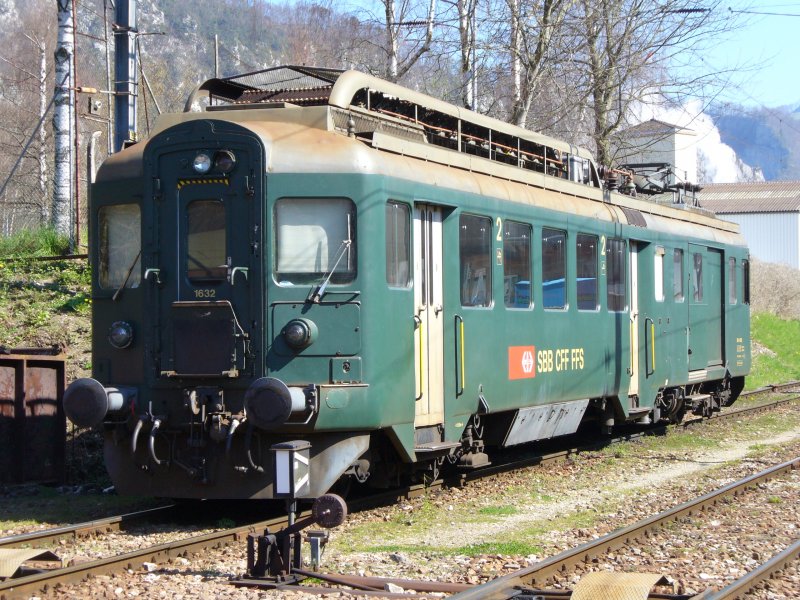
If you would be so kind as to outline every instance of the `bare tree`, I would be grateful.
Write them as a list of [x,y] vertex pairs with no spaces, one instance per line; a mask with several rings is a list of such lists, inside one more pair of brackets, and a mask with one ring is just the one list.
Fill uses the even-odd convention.
[[[427,15],[424,20],[415,19],[417,7],[408,0],[381,0],[385,10],[386,56],[385,78],[390,81],[396,82],[408,73],[408,72],[430,48],[433,37],[434,24],[436,15],[436,0],[429,0]],[[416,39],[407,32],[416,31],[420,27],[424,27],[424,33],[421,39]],[[410,46],[404,53],[403,46]]]
[[512,90],[512,100],[510,119],[512,123],[522,127],[526,126],[531,105],[535,97],[539,83],[546,75],[546,66],[555,64],[561,57],[569,55],[563,46],[567,41],[560,38],[560,52],[552,52],[554,36],[558,37],[561,32],[566,14],[574,0],[537,0],[533,2],[526,2],[522,0],[506,0],[510,23],[510,39],[509,48],[511,64]]
[[[593,116],[592,136],[599,162],[607,165],[613,161],[611,138],[625,123],[633,103],[650,101],[663,102],[675,101],[684,95],[697,95],[705,87],[719,82],[719,74],[706,66],[701,57],[704,50],[720,36],[731,31],[738,25],[720,0],[580,0],[572,14],[572,35],[581,43],[575,62],[576,100],[587,104]],[[693,59],[695,63],[691,69],[688,64]]]
[[58,20],[58,39],[55,55],[55,103],[53,123],[55,150],[55,159],[52,212],[52,225],[58,233],[68,235],[71,231],[72,167],[71,160],[72,138],[72,113],[74,105],[74,83],[72,79],[72,64],[74,49],[74,40],[72,0],[57,0]]
[[[39,114],[40,120],[38,128],[38,180],[40,196],[43,201],[47,193],[48,178],[47,161],[47,132],[44,126],[44,120],[49,104],[47,90],[47,50],[45,40],[25,33],[26,38],[36,47],[39,57],[38,89],[39,93]],[[40,207],[41,223],[47,223],[49,219],[49,208],[47,202],[41,201]]]

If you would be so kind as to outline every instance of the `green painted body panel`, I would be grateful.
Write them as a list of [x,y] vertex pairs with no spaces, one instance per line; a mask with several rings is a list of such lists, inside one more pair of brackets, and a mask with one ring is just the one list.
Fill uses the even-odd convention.
[[[663,301],[656,302],[652,278],[655,247],[687,249],[686,241],[642,229],[466,195],[380,176],[315,175],[299,179],[287,173],[268,176],[268,222],[275,199],[291,197],[350,197],[358,206],[359,275],[353,285],[329,288],[344,298],[357,292],[361,318],[362,381],[369,385],[362,401],[350,402],[346,410],[321,405],[315,428],[406,426],[414,422],[414,310],[412,289],[389,288],[385,283],[384,206],[387,200],[409,203],[423,202],[444,207],[443,232],[444,261],[443,270],[445,439],[457,440],[483,396],[491,413],[565,400],[611,396],[626,397],[630,386],[630,317],[628,312],[607,312],[605,270],[602,256],[598,311],[578,311],[575,285],[568,286],[566,310],[543,310],[542,274],[538,261],[542,227],[565,229],[570,242],[578,232],[608,237],[617,236],[639,240],[639,373],[639,406],[652,407],[659,388],[688,382],[687,337],[689,301],[675,302],[669,284]],[[506,309],[498,281],[503,282],[502,260],[493,264],[494,304],[487,308],[461,307],[459,296],[458,218],[462,212],[490,217],[494,226],[492,238],[496,240],[496,219],[533,223],[534,265],[532,283],[532,309]],[[293,381],[310,373],[321,374],[330,366],[321,360],[314,367],[305,350],[292,360],[267,364],[271,374]],[[536,349],[536,376],[529,379],[509,380],[508,347],[533,345]],[[269,278],[267,293],[270,303],[299,301],[308,295],[308,287],[281,287]],[[463,393],[457,393],[459,357],[456,345],[456,315],[464,320],[465,376]],[[746,305],[727,310],[729,326],[748,332]],[[567,280],[575,280],[575,248],[568,243]],[[723,325],[720,318],[703,334],[701,322],[694,322],[695,336],[712,335]],[[287,316],[274,319],[270,336],[274,340]],[[664,279],[671,283],[672,261],[664,260]],[[713,278],[706,283],[707,289],[721,283]],[[746,373],[747,364],[730,373]],[[495,241],[494,251],[502,250],[502,242]],[[319,322],[321,333],[329,325]]]
[[[248,269],[248,277],[216,288],[218,295],[230,301],[251,340],[251,352],[236,378],[210,381],[226,387],[231,406],[236,410],[248,385],[259,377],[276,377],[293,386],[319,385],[319,412],[309,424],[295,430],[313,432],[385,429],[404,458],[414,458],[415,382],[414,288],[391,288],[386,283],[385,204],[390,200],[408,204],[423,203],[442,207],[443,358],[444,440],[458,440],[469,420],[484,405],[492,413],[561,401],[608,397],[620,399],[618,409],[627,415],[631,380],[631,313],[607,311],[606,257],[599,256],[598,310],[577,310],[575,235],[582,233],[635,240],[639,249],[638,406],[652,407],[660,388],[688,383],[690,368],[714,367],[708,374],[740,376],[749,372],[749,306],[742,303],[742,280],[737,281],[738,304],[727,303],[727,259],[732,255],[740,266],[747,249],[721,246],[628,225],[460,192],[378,174],[268,173],[224,185],[178,187],[181,175],[162,163],[160,189],[148,178],[95,184],[93,191],[94,206],[124,198],[156,197],[156,201],[142,203],[143,269],[160,268],[161,286],[152,277],[112,302],[113,291],[94,288],[94,374],[102,383],[145,383],[139,402],[162,406],[190,381],[160,376],[171,369],[171,342],[164,329],[172,302],[194,300],[197,286],[176,287],[170,277],[183,257],[160,242],[169,232],[184,226],[162,206],[166,202],[187,203],[213,195],[240,202],[232,263]],[[288,198],[350,198],[356,206],[357,278],[347,285],[331,284],[320,303],[307,302],[312,285],[280,285],[275,278],[275,203]],[[460,306],[459,217],[464,213],[488,217],[492,224],[492,305],[484,308]],[[497,229],[507,220],[532,224],[531,308],[509,308],[504,305],[502,239]],[[542,227],[564,230],[567,236],[566,309],[544,310],[541,256]],[[124,313],[139,328],[142,360],[124,363],[108,347],[105,337],[108,327]],[[319,332],[313,344],[297,353],[287,346],[280,332],[295,317],[313,320]],[[705,290],[721,290],[706,296],[704,304],[690,302],[690,257],[695,241],[707,257]],[[510,347],[533,348],[534,374],[523,379],[510,378]],[[238,144],[237,151],[255,160],[259,146],[238,128],[217,130],[218,145]],[[673,299],[671,251],[684,249],[687,283],[684,301]],[[180,138],[160,138],[145,155],[187,160],[189,154]],[[664,247],[665,299],[656,301],[653,275],[656,247]],[[691,360],[717,351],[720,355],[698,367]],[[155,301],[160,308],[151,315],[144,309]],[[247,185],[252,190],[250,199],[241,201]],[[632,283],[627,272],[628,307]],[[463,343],[463,379],[459,345]]]

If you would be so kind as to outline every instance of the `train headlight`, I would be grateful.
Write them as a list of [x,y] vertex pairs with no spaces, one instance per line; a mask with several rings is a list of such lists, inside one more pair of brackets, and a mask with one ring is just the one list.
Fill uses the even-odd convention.
[[133,330],[132,325],[124,321],[116,321],[111,326],[109,330],[108,337],[110,344],[116,348],[121,349],[128,347],[132,343],[133,337]]
[[204,153],[199,153],[195,158],[192,165],[194,170],[199,174],[206,174],[211,169],[212,163],[211,159],[208,155]]
[[298,319],[294,319],[287,324],[283,329],[282,334],[287,344],[295,350],[299,350],[310,346],[314,341],[317,335],[317,328],[315,323],[309,319],[302,318]]
[[235,156],[231,151],[225,150],[221,150],[216,153],[214,159],[214,166],[219,171],[226,174],[231,172],[235,166],[236,162]]

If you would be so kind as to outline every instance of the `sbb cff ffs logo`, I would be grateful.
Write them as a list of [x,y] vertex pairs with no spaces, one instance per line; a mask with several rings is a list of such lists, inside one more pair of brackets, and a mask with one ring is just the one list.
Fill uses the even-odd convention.
[[508,348],[508,356],[509,380],[532,378],[536,377],[536,366],[535,362],[536,350],[535,346],[514,346]]

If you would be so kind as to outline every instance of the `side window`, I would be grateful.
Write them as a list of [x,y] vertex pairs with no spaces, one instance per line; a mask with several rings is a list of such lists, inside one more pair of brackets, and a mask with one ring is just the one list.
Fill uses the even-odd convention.
[[577,304],[579,310],[596,310],[598,302],[597,255],[598,238],[592,235],[578,234],[576,239],[577,273]]
[[664,291],[664,258],[665,252],[664,248],[659,246],[655,248],[654,263],[654,290],[655,300],[659,302],[663,302],[665,298]]
[[694,253],[693,256],[692,284],[693,298],[695,302],[702,302],[703,298],[703,257],[701,253]]
[[479,306],[486,307],[491,306],[492,274],[492,222],[490,218],[466,214],[462,214],[460,218],[459,246],[460,256],[461,305],[466,306]]
[[133,204],[102,206],[98,212],[98,229],[99,259],[98,280],[100,287],[106,289],[116,289],[124,284],[129,288],[137,288],[141,282],[141,213],[139,205]]
[[386,206],[386,234],[385,238],[386,250],[386,282],[391,287],[408,287],[410,280],[410,231],[409,227],[410,217],[410,209],[408,205],[390,201]]
[[728,284],[729,300],[729,304],[734,305],[737,303],[737,291],[736,260],[734,257],[730,257],[728,263],[729,261],[729,277]]
[[683,254],[683,250],[679,249],[675,249],[673,255],[673,297],[675,302],[683,302],[685,297],[684,285],[685,283],[684,269]]
[[743,288],[744,303],[748,305],[751,303],[750,297],[750,260],[742,260],[743,278]]
[[607,245],[606,259],[607,261],[607,305],[609,311],[613,311],[620,312],[625,310],[627,306],[626,295],[626,244],[625,240],[619,239],[609,239]]
[[342,284],[352,282],[356,276],[356,235],[355,208],[352,200],[341,198],[284,198],[277,201],[275,208],[276,279],[281,284],[306,284],[319,282],[331,272],[331,283]]
[[542,229],[542,271],[543,305],[545,309],[563,309],[566,305],[566,232],[547,228]]
[[222,281],[227,277],[226,217],[224,204],[218,200],[198,200],[189,203],[187,207],[186,272],[188,279],[193,282],[206,283]]
[[530,225],[506,220],[503,225],[504,292],[504,302],[507,307],[518,308],[527,308],[531,306],[531,283],[532,279],[531,268],[531,235],[532,229]]

